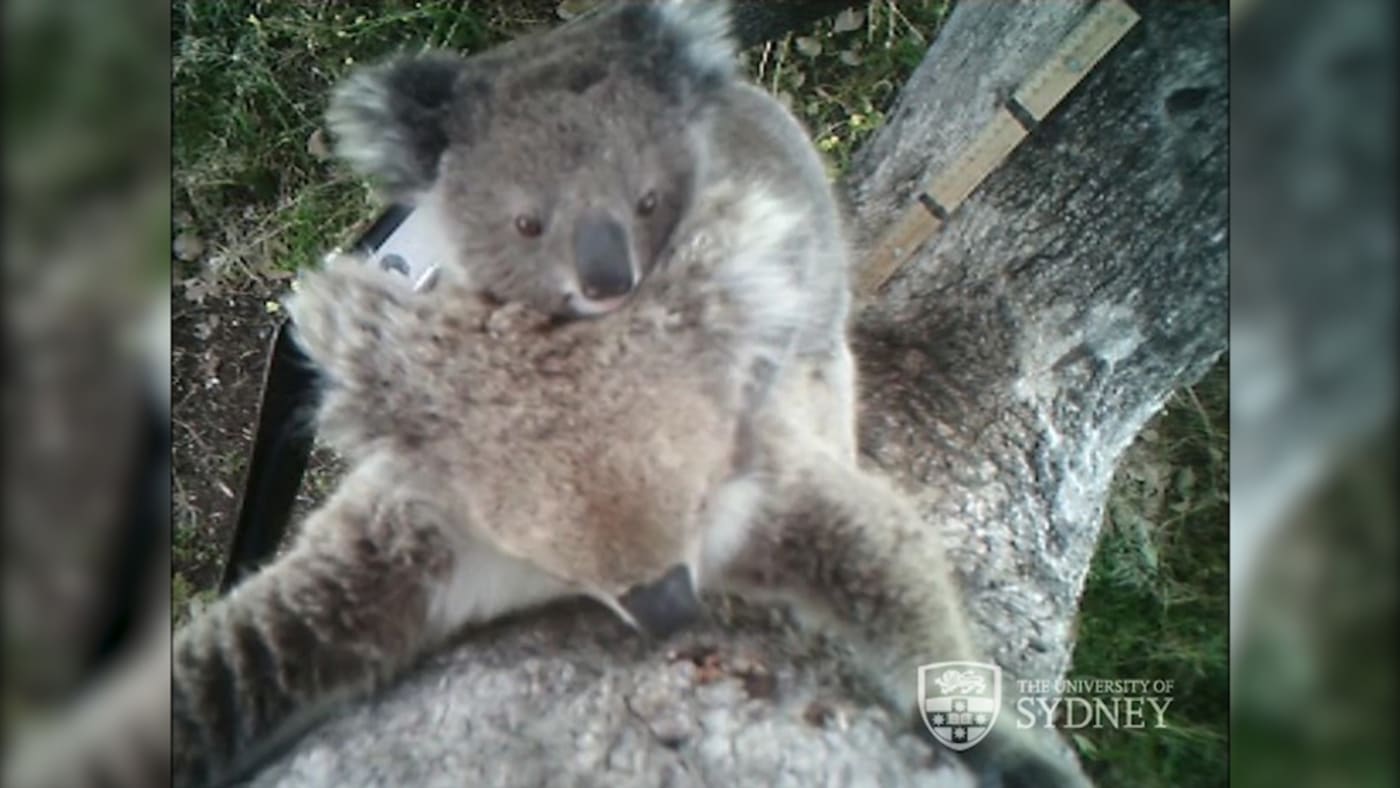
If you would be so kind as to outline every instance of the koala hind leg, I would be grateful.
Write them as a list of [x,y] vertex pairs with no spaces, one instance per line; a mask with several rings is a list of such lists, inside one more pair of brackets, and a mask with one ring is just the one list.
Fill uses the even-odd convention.
[[[961,602],[936,534],[921,520],[911,502],[886,479],[857,467],[832,450],[813,446],[809,437],[791,444],[781,454],[769,453],[770,497],[754,525],[750,544],[726,572],[736,591],[793,602],[800,613],[812,615],[826,627],[842,632],[856,652],[858,672],[879,690],[884,702],[927,734],[917,711],[917,666],[930,662],[980,659],[965,622]],[[1033,732],[1016,728],[1013,714],[1003,714],[987,738],[959,757],[977,772],[982,785],[1050,787],[1086,785],[1082,777]]]

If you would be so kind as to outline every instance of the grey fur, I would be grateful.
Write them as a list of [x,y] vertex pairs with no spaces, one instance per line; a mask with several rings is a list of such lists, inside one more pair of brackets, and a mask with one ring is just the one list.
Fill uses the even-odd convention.
[[[454,210],[462,260],[426,292],[410,292],[388,275],[343,257],[306,276],[287,305],[306,350],[330,378],[319,420],[323,435],[353,466],[333,498],[307,520],[292,551],[176,635],[174,676],[177,785],[226,780],[300,710],[372,688],[460,629],[567,595],[591,596],[631,620],[617,600],[627,589],[683,563],[701,588],[786,599],[849,635],[861,671],[892,707],[910,708],[916,664],[940,659],[977,659],[937,540],[898,490],[855,463],[853,367],[846,338],[848,264],[837,211],[819,159],[796,121],[771,98],[734,80],[715,4],[674,3],[658,9],[630,4],[468,62],[451,79],[452,95],[512,96],[525,105],[507,112],[489,100],[421,110],[453,70],[435,59],[416,72],[432,85],[395,94],[392,79],[359,78],[353,92],[380,85],[379,103],[339,101],[343,116],[387,122],[384,146],[355,159],[389,181],[414,184],[431,208],[473,206],[481,215]],[[524,257],[490,238],[489,209],[467,177],[488,177],[489,190],[523,182],[565,204],[619,172],[619,160],[649,145],[682,196],[665,239],[646,235],[649,275],[643,287],[606,319],[559,323],[547,283],[550,257]],[[1080,779],[1005,725],[972,754],[995,785],[1075,785]],[[554,90],[568,120],[526,100],[570,73],[585,74],[587,102]],[[431,156],[433,132],[403,125],[410,117],[447,118],[443,153]],[[593,73],[558,68],[575,57],[634,68]],[[574,163],[575,169],[530,168],[538,161]],[[560,172],[588,174],[564,184]]]
[[[777,102],[737,81],[725,3],[621,3],[551,32],[465,59],[438,52],[404,57],[354,73],[335,92],[327,115],[340,158],[399,198],[436,217],[477,286],[503,300],[522,302],[552,313],[572,316],[597,314],[617,305],[586,296],[576,235],[581,227],[606,223],[624,238],[617,256],[639,282],[665,257],[677,226],[705,184],[740,173],[785,192],[810,215],[786,253],[809,293],[821,287],[834,303],[820,307],[814,318],[844,328],[848,273],[840,227],[822,165],[797,121]],[[523,234],[518,220],[536,223],[539,235]]]

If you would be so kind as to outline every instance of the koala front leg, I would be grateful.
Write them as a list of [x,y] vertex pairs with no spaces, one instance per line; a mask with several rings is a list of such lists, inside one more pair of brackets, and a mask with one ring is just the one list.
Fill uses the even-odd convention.
[[217,785],[264,759],[267,749],[283,741],[330,702],[363,691],[407,666],[436,634],[431,608],[454,567],[453,551],[445,531],[415,505],[381,494],[386,481],[363,467],[348,478],[327,503],[308,518],[297,543],[288,554],[244,582],[176,633],[173,647],[172,704],[174,785]]
[[[911,721],[926,733],[917,711],[917,666],[931,662],[982,659],[968,632],[961,601],[936,535],[920,518],[909,500],[886,479],[855,467],[835,452],[808,445],[805,450],[773,457],[771,497],[755,524],[751,543],[727,573],[743,589],[792,601],[799,609],[844,632],[857,654],[857,668],[880,692],[884,702],[904,715],[914,711]],[[989,736],[959,756],[977,772],[984,785],[1042,787],[1086,785],[1081,776],[1061,761],[1037,733],[1016,728],[1013,714],[1003,713]]]

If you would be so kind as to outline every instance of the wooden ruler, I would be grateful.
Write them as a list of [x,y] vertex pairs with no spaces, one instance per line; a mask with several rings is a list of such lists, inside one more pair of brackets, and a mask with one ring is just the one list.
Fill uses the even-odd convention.
[[945,225],[953,211],[986,179],[1139,20],[1139,15],[1123,0],[1099,0],[1045,62],[1032,72],[950,166],[924,184],[913,202],[890,227],[864,261],[857,273],[857,289],[862,296],[876,292],[926,241]]

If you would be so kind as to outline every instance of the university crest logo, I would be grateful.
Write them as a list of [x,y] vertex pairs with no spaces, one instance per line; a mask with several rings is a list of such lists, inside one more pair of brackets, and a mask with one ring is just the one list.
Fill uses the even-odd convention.
[[997,718],[1001,707],[1002,675],[1000,666],[976,662],[940,662],[920,666],[918,670],[918,702],[923,721],[935,738],[954,751],[970,749],[989,733]]

